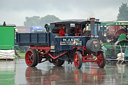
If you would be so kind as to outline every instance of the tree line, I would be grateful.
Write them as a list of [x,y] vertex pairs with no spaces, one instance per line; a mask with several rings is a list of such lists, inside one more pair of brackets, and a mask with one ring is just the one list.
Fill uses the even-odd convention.
[[[24,18],[27,20],[24,22],[24,26],[43,26],[44,28],[44,25],[55,21],[59,21],[61,20],[57,17],[53,15],[49,15],[42,17],[38,16],[28,17]],[[119,12],[117,16],[117,21],[128,21],[128,7],[127,3],[122,3],[122,4],[119,8]]]
[[119,8],[119,12],[117,17],[117,21],[128,21],[128,7],[127,3],[122,3],[122,4]]
[[59,21],[61,20],[57,17],[53,15],[49,15],[42,17],[38,16],[28,17],[24,18],[27,20],[24,22],[24,26],[40,26],[44,27],[46,23],[47,24],[48,24],[55,21]]

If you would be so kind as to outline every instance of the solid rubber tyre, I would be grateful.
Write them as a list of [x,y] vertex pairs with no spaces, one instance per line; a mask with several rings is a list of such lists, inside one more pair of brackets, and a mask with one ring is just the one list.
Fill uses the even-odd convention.
[[82,65],[82,56],[81,52],[77,51],[74,53],[74,64],[77,69],[80,69]]
[[104,58],[106,58],[104,52],[100,51],[102,52],[98,52],[98,56],[97,57],[99,61],[97,63],[100,68],[104,68],[104,67],[106,63],[106,59]]
[[26,52],[25,56],[25,60],[26,64],[30,67],[35,67],[38,63],[38,58],[36,57],[38,57],[35,49],[30,49]]

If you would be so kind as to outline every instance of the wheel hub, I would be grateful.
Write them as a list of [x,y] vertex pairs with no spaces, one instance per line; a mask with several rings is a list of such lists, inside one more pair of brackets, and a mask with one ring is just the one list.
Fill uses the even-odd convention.
[[98,57],[94,56],[93,55],[92,60],[97,60],[97,58]]
[[33,56],[31,56],[30,55],[29,60],[32,60]]
[[76,57],[75,62],[78,62],[78,59]]

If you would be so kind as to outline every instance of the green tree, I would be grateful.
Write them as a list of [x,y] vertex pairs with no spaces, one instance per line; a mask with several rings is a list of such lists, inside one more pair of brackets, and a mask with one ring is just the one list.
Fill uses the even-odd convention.
[[44,25],[55,21],[59,21],[60,19],[53,15],[49,15],[42,17],[36,16],[30,17],[26,17],[26,21],[24,22],[24,26],[43,26],[44,28]]
[[40,17],[38,16],[34,16],[32,17],[26,17],[26,21],[24,22],[24,26],[38,26],[40,22]]
[[46,24],[57,21],[60,21],[60,19],[53,15],[49,15],[42,17],[40,23],[41,24],[44,26]]
[[128,21],[128,8],[127,3],[122,3],[121,7],[119,7],[119,12],[117,17],[117,21]]

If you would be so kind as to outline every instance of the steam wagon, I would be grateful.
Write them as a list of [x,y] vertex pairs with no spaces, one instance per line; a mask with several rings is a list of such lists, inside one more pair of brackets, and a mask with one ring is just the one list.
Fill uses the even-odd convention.
[[103,32],[105,28],[106,30],[107,28],[106,33],[104,32],[101,33],[105,33],[105,36],[100,36],[103,38],[101,39],[105,39],[110,42],[107,42],[103,45],[109,50],[106,50],[106,55],[109,56],[114,56],[109,58],[113,58],[116,59],[117,58],[117,54],[120,53],[121,53],[121,48],[123,51],[123,53],[125,49],[128,45],[128,21],[112,21],[110,22],[102,22],[101,24],[104,29],[103,28]]
[[[19,46],[29,46],[29,50],[26,53],[25,58],[26,64],[30,67],[34,67],[39,63],[41,63],[47,61],[54,64],[55,66],[59,66],[63,65],[66,60],[70,65],[70,63],[74,62],[75,67],[79,69],[80,68],[81,68],[83,62],[96,62],[100,68],[102,68],[104,67],[106,62],[105,59],[105,55],[101,48],[100,39],[99,41],[98,35],[98,27],[100,26],[100,22],[96,21],[95,18],[91,18],[90,20],[67,20],[56,22],[50,23],[50,31],[45,33],[17,33],[16,36],[16,40]],[[60,30],[61,30],[63,25],[66,27],[64,36],[59,36]],[[48,29],[46,24],[46,30]],[[96,27],[97,29],[95,29]]]

